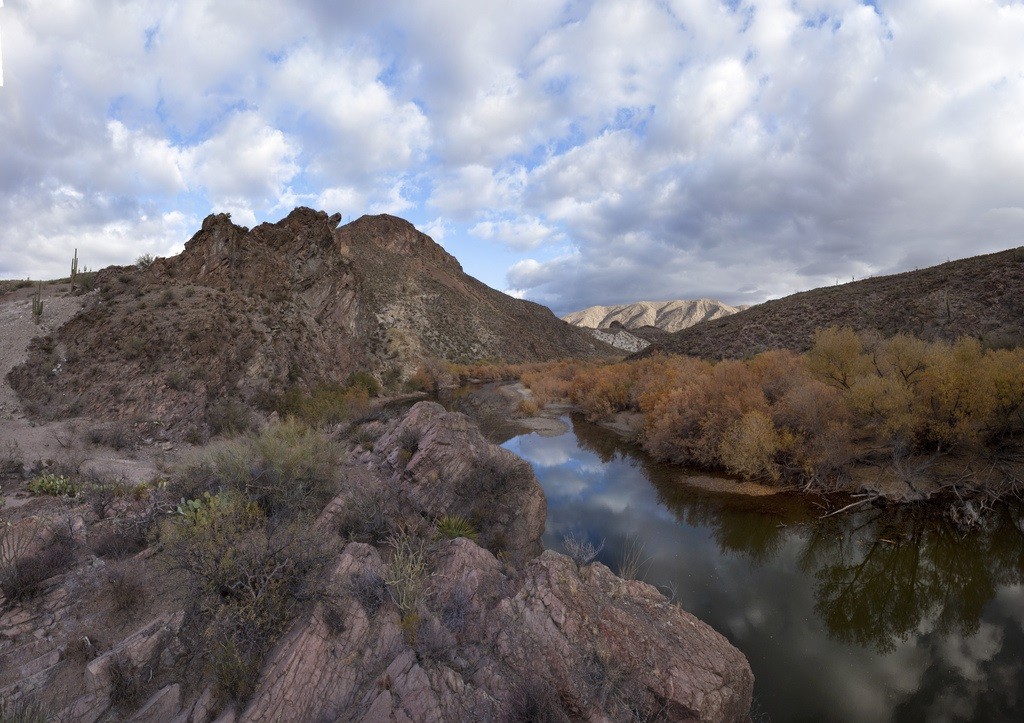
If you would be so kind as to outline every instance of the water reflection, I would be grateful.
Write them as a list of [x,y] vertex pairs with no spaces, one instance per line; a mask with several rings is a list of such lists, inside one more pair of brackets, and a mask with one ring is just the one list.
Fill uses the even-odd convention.
[[755,691],[759,710],[775,720],[1019,719],[1024,708],[1024,526],[1020,509],[1002,510],[984,530],[966,538],[919,510],[869,511],[817,520],[817,511],[798,499],[725,496],[686,486],[678,469],[659,464],[606,430],[573,418],[573,433],[551,438],[529,435],[512,438],[505,445],[532,463],[549,499],[546,545],[559,549],[562,536],[572,533],[607,542],[600,560],[614,569],[628,538],[640,538],[650,559],[643,578],[676,596],[683,606],[727,635],[750,659],[757,681]]

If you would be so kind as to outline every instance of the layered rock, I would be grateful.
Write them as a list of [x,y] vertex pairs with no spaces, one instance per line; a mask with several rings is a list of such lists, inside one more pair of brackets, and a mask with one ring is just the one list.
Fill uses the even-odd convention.
[[[652,720],[740,721],[749,715],[753,678],[744,656],[708,626],[669,602],[654,588],[641,582],[620,580],[599,563],[579,569],[569,558],[547,551],[519,572],[508,572],[495,557],[466,538],[446,543],[438,554],[424,597],[432,609],[425,610],[412,637],[395,609],[386,606],[371,614],[350,594],[339,603],[346,623],[343,630],[332,628],[324,605],[284,639],[264,668],[261,684],[239,721],[313,720],[398,721],[518,720],[532,711],[542,711],[553,720],[620,720],[636,716]],[[384,573],[386,565],[373,547],[354,542],[347,547],[332,574],[340,589],[352,576]]]

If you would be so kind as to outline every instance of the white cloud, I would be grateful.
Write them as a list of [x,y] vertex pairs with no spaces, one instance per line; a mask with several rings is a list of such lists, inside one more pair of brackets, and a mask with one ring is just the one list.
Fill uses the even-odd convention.
[[533,249],[545,243],[561,240],[565,236],[559,233],[532,215],[521,218],[479,222],[469,229],[470,233],[482,239],[499,241],[514,249],[521,250],[528,250]]
[[218,208],[249,224],[282,215],[297,202],[344,213],[385,212],[446,220],[434,229],[453,238],[478,237],[474,254],[494,243],[496,258],[522,261],[508,270],[508,287],[565,311],[595,303],[709,295],[741,303],[864,274],[899,270],[1020,244],[1024,233],[1024,4],[895,0],[873,6],[854,0],[602,0],[556,4],[543,0],[439,0],[394,4],[185,0],[170,4],[146,0],[7,3],[3,13],[4,85],[0,94],[0,238],[6,273],[61,272],[74,240],[38,217],[63,215],[70,198],[80,194],[71,223],[104,257],[131,258],[133,241],[117,229],[138,227],[154,244],[173,242],[153,221],[177,210],[190,220]]

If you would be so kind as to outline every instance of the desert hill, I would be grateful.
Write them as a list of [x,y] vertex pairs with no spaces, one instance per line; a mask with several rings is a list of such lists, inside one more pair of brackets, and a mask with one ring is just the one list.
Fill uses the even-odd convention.
[[811,290],[761,304],[735,314],[700,324],[655,341],[642,355],[664,352],[714,358],[739,358],[773,348],[808,349],[815,329],[833,326],[849,326],[859,331],[874,331],[884,336],[905,332],[929,340],[953,340],[961,336],[973,336],[992,346],[1019,345],[1024,339],[1024,247],[950,262],[934,267]]
[[629,304],[610,306],[595,306],[561,317],[566,321],[576,326],[603,329],[611,327],[616,321],[630,331],[645,326],[652,326],[668,332],[675,332],[703,321],[720,318],[735,313],[741,309],[710,299],[699,299],[694,301],[681,300],[658,302],[642,301]]
[[463,362],[497,359],[518,363],[569,357],[596,357],[615,352],[586,333],[557,319],[547,308],[499,293],[467,275],[455,259],[405,220],[389,216],[366,216],[339,228],[340,217],[299,207],[282,220],[249,229],[233,224],[226,214],[208,216],[179,256],[158,260],[147,267],[112,267],[98,273],[97,288],[82,311],[58,331],[33,343],[27,362],[11,371],[10,383],[38,415],[160,420],[176,429],[202,423],[211,401],[235,398],[267,409],[267,400],[289,388],[307,389],[325,382],[343,382],[353,371],[368,370],[386,384],[399,384],[424,357]]

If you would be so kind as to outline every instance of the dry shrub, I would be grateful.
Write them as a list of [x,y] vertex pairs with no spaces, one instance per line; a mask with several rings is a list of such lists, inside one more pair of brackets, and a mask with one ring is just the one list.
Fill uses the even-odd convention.
[[91,542],[90,547],[97,556],[104,558],[119,560],[130,557],[146,547],[146,537],[145,532],[132,525],[118,525],[101,533]]
[[720,444],[719,455],[722,463],[729,471],[750,479],[766,477],[776,482],[782,474],[776,460],[782,446],[782,439],[771,421],[764,412],[754,410],[746,413],[727,429]]
[[244,403],[236,399],[229,399],[211,405],[207,411],[207,422],[212,433],[216,435],[232,436],[254,430],[257,426],[255,417],[251,409]]
[[694,377],[681,388],[667,394],[645,417],[645,428],[642,440],[645,448],[657,457],[678,463],[716,467],[721,466],[719,452],[725,432],[750,411],[767,412],[768,404],[757,378],[745,363],[736,361],[725,361],[714,366],[710,372]]
[[64,527],[52,529],[49,541],[36,551],[31,551],[45,535],[43,525],[38,521],[27,530],[16,530],[6,523],[0,524],[0,588],[8,600],[24,601],[39,593],[47,580],[67,570],[74,563],[76,548],[73,538]]
[[350,576],[346,584],[347,591],[352,594],[364,609],[369,617],[373,617],[388,598],[387,586],[383,578],[375,572],[363,570]]
[[126,653],[118,653],[113,656],[109,665],[110,693],[110,700],[113,705],[128,710],[136,708],[143,702],[145,693],[147,676],[150,672],[147,665],[136,665]]
[[540,407],[536,401],[532,399],[527,399],[523,398],[517,405],[517,411],[521,416],[530,417],[537,415],[540,411]]
[[128,566],[120,565],[111,568],[107,574],[107,583],[109,591],[109,596],[115,611],[129,613],[141,608],[147,597],[147,592],[139,572]]
[[860,337],[849,327],[829,327],[815,332],[812,348],[807,353],[809,369],[824,381],[848,390],[855,379],[870,372],[870,360],[864,352],[864,346]]
[[347,422],[360,416],[368,407],[370,397],[369,386],[361,377],[350,386],[333,383],[327,383],[316,386],[307,395],[297,388],[293,388],[284,393],[277,402],[276,409],[283,416],[293,416],[314,427],[323,427]]
[[193,586],[189,601],[190,618],[197,632],[198,651],[207,661],[220,689],[238,702],[244,702],[251,693],[264,657],[294,616],[300,604],[318,599],[318,580],[333,551],[308,526],[298,523],[282,527],[271,525],[252,501],[236,494],[226,496],[224,503],[212,504],[201,514],[183,516],[172,530],[168,545],[170,555],[176,566],[188,574]]

